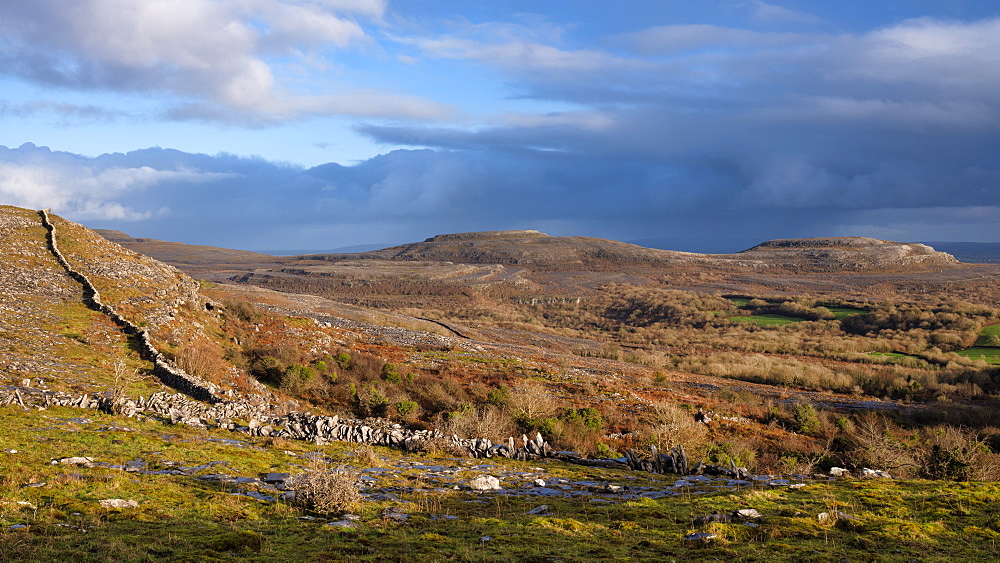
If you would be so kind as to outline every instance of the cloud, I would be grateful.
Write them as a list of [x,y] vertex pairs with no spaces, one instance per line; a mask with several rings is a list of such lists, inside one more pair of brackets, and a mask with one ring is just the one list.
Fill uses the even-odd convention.
[[125,167],[92,165],[87,159],[65,153],[53,153],[27,144],[18,151],[3,150],[3,158],[0,162],[0,197],[5,204],[37,209],[48,208],[79,220],[112,220],[139,221],[151,218],[155,214],[152,209],[138,210],[116,201],[124,196],[133,197],[139,192],[164,183],[199,183],[217,179],[225,175],[201,173],[187,170],[158,170],[148,166]]
[[[362,46],[373,41],[355,18],[381,18],[386,8],[383,1],[236,0],[224,3],[211,0],[80,0],[69,5],[58,0],[0,3],[0,48],[0,73],[33,83],[66,88],[172,96],[174,108],[165,112],[166,116],[263,123],[300,118],[311,115],[346,115],[422,119],[441,117],[448,110],[428,100],[382,92],[373,93],[341,84],[333,94],[313,95],[293,90],[291,81],[278,79],[290,65],[325,58],[329,51]],[[372,97],[375,102],[367,107],[362,101]]]
[[123,117],[127,117],[127,113],[117,110],[104,108],[91,104],[83,105],[47,100],[35,100],[30,102],[20,103],[13,103],[0,101],[0,116],[20,117],[46,115],[51,115],[57,117],[62,122],[67,124],[72,123],[76,124],[100,121],[113,121]]
[[1000,214],[988,212],[1000,208],[1000,172],[995,167],[943,168],[931,162],[916,168],[902,161],[854,171],[837,162],[824,162],[799,155],[763,159],[654,162],[564,151],[498,150],[491,144],[464,150],[398,150],[349,166],[333,164],[307,169],[225,154],[209,156],[156,148],[89,158],[28,146],[0,152],[0,203],[36,208],[53,207],[56,212],[94,227],[121,229],[137,236],[246,249],[328,249],[357,244],[413,242],[442,232],[534,228],[557,235],[590,235],[625,240],[667,236],[678,249],[734,251],[771,238],[841,234],[866,235],[901,240],[982,240],[1000,229]]
[[780,6],[763,2],[759,0],[751,0],[750,5],[752,18],[760,23],[775,24],[795,23],[800,24],[812,24],[822,22],[821,18],[804,12],[793,10]]

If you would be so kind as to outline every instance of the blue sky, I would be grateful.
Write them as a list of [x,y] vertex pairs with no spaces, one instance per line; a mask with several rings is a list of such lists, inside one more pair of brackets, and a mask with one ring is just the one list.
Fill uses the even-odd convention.
[[773,237],[866,236],[905,241],[1000,241],[1000,4],[992,0],[820,1],[659,1],[223,0],[35,0],[0,3],[0,204],[47,208],[89,226],[120,229],[137,236],[248,249],[330,249],[359,244],[395,244],[457,231],[536,228],[552,234],[647,240],[681,250],[734,251]]

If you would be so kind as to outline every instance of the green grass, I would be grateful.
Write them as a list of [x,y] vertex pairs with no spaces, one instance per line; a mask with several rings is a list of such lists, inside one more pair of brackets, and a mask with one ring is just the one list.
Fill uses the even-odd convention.
[[974,359],[982,359],[991,364],[1000,365],[1000,347],[990,345],[1000,339],[1000,324],[984,327],[981,331],[974,346],[955,352],[962,356]]
[[[231,494],[234,487],[185,475],[143,475],[112,469],[50,465],[51,459],[81,454],[114,464],[140,458],[154,465],[199,465],[213,460],[227,463],[201,472],[254,477],[269,471],[300,472],[305,452],[319,452],[339,463],[351,464],[353,444],[316,445],[302,442],[262,439],[111,416],[75,409],[23,410],[0,407],[0,444],[19,453],[0,453],[0,560],[140,561],[145,560],[358,561],[661,560],[819,561],[836,560],[892,561],[995,560],[1000,557],[1000,484],[878,480],[813,483],[800,490],[758,488],[595,503],[587,495],[577,498],[520,498],[436,488],[405,462],[462,466],[456,477],[463,481],[481,472],[473,464],[490,464],[489,472],[542,473],[547,477],[664,488],[677,477],[579,467],[551,461],[458,460],[421,454],[408,456],[378,447],[376,451],[394,471],[379,478],[376,488],[396,493],[403,502],[366,500],[355,512],[362,518],[356,530],[337,530],[322,525],[338,518],[306,513],[283,502],[265,502]],[[765,516],[758,527],[729,524],[692,525],[695,517],[753,507]],[[690,545],[681,538],[698,530],[715,532],[720,538],[707,545]],[[106,498],[136,499],[139,509],[102,509],[97,501]],[[381,518],[384,508],[404,509],[410,516],[403,524]],[[849,513],[855,520],[820,522],[816,515],[834,510]],[[542,503],[548,505],[550,515],[525,514]],[[245,446],[216,443],[217,438],[241,439]]]
[[732,302],[738,306],[743,307],[749,304],[751,298],[743,297],[726,297],[726,299]]
[[997,347],[991,344],[1000,339],[1000,324],[987,326],[982,329],[974,346],[978,346]]
[[977,346],[958,351],[956,353],[962,356],[974,359],[982,359],[991,364],[1000,365],[1000,348],[994,347],[985,347]]
[[778,314],[760,314],[751,316],[739,316],[729,317],[729,320],[735,322],[747,322],[756,324],[760,326],[781,326],[796,322],[802,322],[804,319]]
[[850,307],[827,307],[835,316],[835,320],[842,320],[849,316],[853,315],[862,314],[868,312],[863,309],[856,308]]

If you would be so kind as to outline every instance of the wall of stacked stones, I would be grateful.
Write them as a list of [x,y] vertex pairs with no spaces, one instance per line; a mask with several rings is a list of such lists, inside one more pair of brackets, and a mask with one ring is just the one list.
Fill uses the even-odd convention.
[[138,338],[140,351],[144,359],[154,362],[154,375],[166,385],[197,399],[212,403],[219,402],[216,386],[188,373],[169,362],[152,344],[147,331],[138,327],[120,314],[111,306],[102,302],[98,289],[86,275],[74,269],[58,248],[55,226],[51,221],[46,210],[40,210],[39,214],[47,231],[47,242],[50,250],[60,264],[72,278],[83,286],[84,301],[87,306],[106,315],[127,334]]
[[310,441],[319,444],[337,441],[390,447],[408,451],[421,451],[434,447],[441,447],[476,458],[503,457],[522,460],[552,458],[576,464],[668,474],[705,474],[744,478],[749,474],[743,468],[698,464],[690,468],[683,447],[673,448],[669,454],[659,452],[653,447],[649,456],[640,456],[630,449],[624,459],[586,459],[574,452],[554,451],[539,433],[533,438],[524,436],[497,444],[489,440],[446,435],[436,430],[414,430],[386,419],[372,418],[362,420],[295,412],[279,415],[271,405],[256,405],[241,401],[207,404],[181,394],[155,393],[149,397],[116,401],[105,396],[48,391],[27,387],[11,388],[0,388],[0,405],[18,405],[25,408],[42,408],[61,406],[100,410],[130,417],[149,417],[167,422],[195,427],[225,429],[246,435]]

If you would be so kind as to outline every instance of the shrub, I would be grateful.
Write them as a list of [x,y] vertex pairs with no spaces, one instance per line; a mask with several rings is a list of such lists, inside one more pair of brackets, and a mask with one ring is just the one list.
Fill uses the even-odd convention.
[[297,393],[304,389],[316,376],[316,370],[310,367],[297,364],[293,364],[285,369],[280,379],[279,385],[282,390],[289,393]]
[[1000,459],[975,433],[954,426],[939,426],[934,428],[926,428],[922,430],[923,443],[918,455],[920,476],[930,479],[943,479],[960,481],[975,480],[995,480],[1000,472]]
[[222,348],[216,344],[202,340],[196,340],[180,348],[176,355],[176,363],[180,368],[188,373],[214,381],[218,375],[224,372],[226,368]]
[[322,514],[348,511],[354,508],[361,500],[358,484],[358,473],[340,466],[334,471],[325,460],[312,460],[304,473],[291,476],[284,484],[295,493],[292,503],[296,506]]
[[403,419],[407,419],[415,416],[419,407],[418,403],[411,401],[401,401],[395,403],[393,407],[398,415]]
[[346,352],[341,352],[336,355],[334,359],[340,367],[342,369],[348,369],[351,364],[352,358],[350,354]]
[[396,384],[400,383],[401,379],[401,375],[396,369],[395,365],[390,363],[386,363],[382,369],[382,378],[391,383]]
[[816,411],[812,405],[807,403],[798,403],[792,406],[792,423],[795,431],[804,434],[812,434],[819,430],[821,426],[821,422]]

